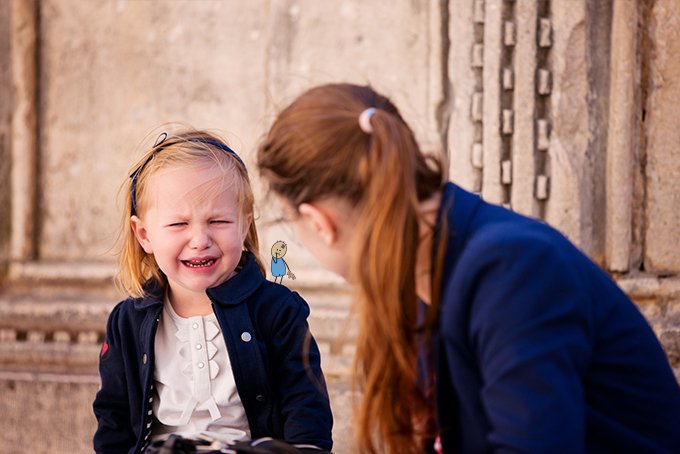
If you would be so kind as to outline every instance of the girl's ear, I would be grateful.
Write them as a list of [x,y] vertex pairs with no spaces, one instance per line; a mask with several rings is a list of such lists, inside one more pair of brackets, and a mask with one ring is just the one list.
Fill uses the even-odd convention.
[[319,204],[311,203],[303,203],[298,206],[298,210],[303,222],[305,222],[322,240],[326,245],[331,246],[337,241],[337,226],[335,221],[328,211],[324,210]]
[[148,236],[148,232],[144,225],[143,221],[137,216],[133,215],[130,220],[131,227],[134,233],[137,240],[141,246],[147,254],[153,254],[153,250],[151,242]]

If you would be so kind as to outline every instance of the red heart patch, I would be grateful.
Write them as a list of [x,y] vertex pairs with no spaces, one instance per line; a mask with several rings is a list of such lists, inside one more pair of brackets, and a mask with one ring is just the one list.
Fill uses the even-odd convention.
[[109,343],[105,342],[102,347],[101,352],[101,357],[105,356],[104,355],[108,350],[108,344]]

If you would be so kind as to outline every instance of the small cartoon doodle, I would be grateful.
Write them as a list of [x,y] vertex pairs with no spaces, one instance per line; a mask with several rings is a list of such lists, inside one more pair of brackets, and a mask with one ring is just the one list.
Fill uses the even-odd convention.
[[287,251],[287,246],[285,242],[281,241],[278,241],[273,244],[271,251],[272,258],[271,265],[271,270],[275,283],[280,276],[280,283],[282,283],[284,275],[287,275],[289,279],[295,280],[296,278],[283,258]]

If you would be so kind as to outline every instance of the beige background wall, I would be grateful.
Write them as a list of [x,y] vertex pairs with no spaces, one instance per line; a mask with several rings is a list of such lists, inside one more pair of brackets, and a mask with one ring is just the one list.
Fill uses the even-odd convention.
[[[679,106],[680,5],[674,0],[647,2],[632,0],[431,0],[322,2],[314,0],[0,0],[0,283],[0,428],[1,452],[18,452],[17,439],[31,440],[33,452],[88,452],[93,421],[89,404],[97,384],[96,361],[106,315],[119,296],[112,286],[112,245],[118,220],[115,193],[133,161],[148,147],[166,122],[178,122],[218,131],[251,165],[258,140],[278,109],[308,86],[333,80],[371,84],[394,99],[426,151],[445,153],[453,180],[492,201],[546,220],[566,234],[620,282],[651,322],[676,370],[680,372],[680,165]],[[321,345],[336,415],[337,453],[350,452],[348,372],[353,349],[347,287],[319,268],[283,227],[265,223],[275,213],[264,198],[259,205],[264,257],[275,240],[289,241],[289,261],[298,279],[284,282],[302,293],[312,306],[311,325]]]

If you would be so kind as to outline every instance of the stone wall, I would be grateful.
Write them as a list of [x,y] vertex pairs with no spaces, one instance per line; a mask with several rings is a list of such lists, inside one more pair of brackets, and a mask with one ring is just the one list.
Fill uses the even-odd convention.
[[[20,452],[19,441],[31,443],[30,452],[88,452],[94,421],[89,407],[97,386],[96,363],[107,313],[120,296],[112,285],[112,251],[118,210],[115,193],[133,160],[148,147],[166,122],[177,122],[218,131],[251,165],[257,142],[278,109],[310,85],[331,81],[368,82],[394,99],[425,150],[447,155],[452,180],[494,202],[543,219],[561,230],[617,279],[653,325],[680,379],[680,254],[674,244],[680,234],[680,153],[676,122],[680,108],[678,7],[674,0],[647,2],[603,0],[417,0],[398,2],[287,0],[228,1],[14,0],[0,2],[0,258],[3,271],[0,316],[0,443],[1,452]],[[311,302],[311,325],[320,343],[336,418],[337,453],[351,452],[349,373],[353,349],[348,288],[317,265],[283,226],[268,223],[275,215],[265,198],[258,207],[264,257],[276,239],[289,242],[290,265],[299,279],[285,282]]]
[[[11,177],[11,155],[10,142],[12,87],[11,66],[4,63],[10,61],[10,2],[0,2],[0,62],[4,62],[0,66],[0,104],[0,219],[10,219],[10,211],[11,189],[10,183]],[[0,222],[0,269],[4,269],[9,250],[10,228],[10,222]]]

